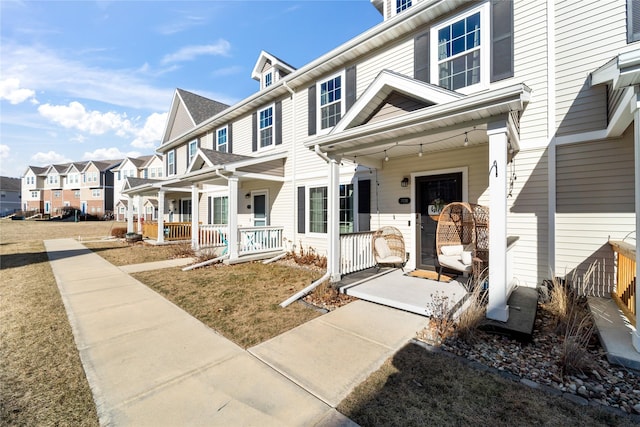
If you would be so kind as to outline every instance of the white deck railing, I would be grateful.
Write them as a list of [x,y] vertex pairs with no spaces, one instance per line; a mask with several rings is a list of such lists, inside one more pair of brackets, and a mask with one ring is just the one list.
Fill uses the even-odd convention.
[[239,228],[239,255],[253,254],[258,253],[283,250],[283,227],[273,226],[267,226],[265,227],[249,227]]
[[227,225],[205,224],[207,225],[199,225],[199,246],[202,248],[208,248],[223,247],[227,246],[228,238],[228,229]]
[[374,232],[360,232],[340,235],[340,272],[342,275],[366,269],[375,266],[375,261],[372,246],[372,237]]

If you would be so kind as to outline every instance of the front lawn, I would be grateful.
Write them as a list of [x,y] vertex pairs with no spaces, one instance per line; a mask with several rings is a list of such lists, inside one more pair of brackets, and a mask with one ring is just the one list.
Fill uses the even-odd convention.
[[114,265],[119,266],[151,262],[186,257],[194,255],[189,244],[182,243],[178,244],[160,245],[153,245],[142,243],[130,244],[125,241],[120,239],[114,240],[84,242],[83,244]]

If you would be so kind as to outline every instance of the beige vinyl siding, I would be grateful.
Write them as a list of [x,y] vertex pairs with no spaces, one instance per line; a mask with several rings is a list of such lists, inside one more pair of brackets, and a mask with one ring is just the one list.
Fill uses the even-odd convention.
[[608,85],[607,90],[608,108],[607,125],[609,124],[615,112],[619,106],[622,101],[624,93],[626,88],[616,90],[612,90],[610,85]]
[[170,131],[168,141],[173,139],[194,127],[194,123],[183,104],[180,102]]
[[613,284],[614,264],[608,240],[622,240],[635,230],[634,195],[634,169],[633,130],[630,126],[621,138],[557,147],[557,203],[556,226],[556,275],[581,278],[591,263],[597,262],[598,287],[592,292],[598,295],[607,295]]
[[513,270],[518,285],[523,286],[535,287],[544,279],[549,277],[548,268],[548,155],[547,149],[536,149],[538,150],[521,151],[516,155],[512,163],[507,166],[508,184],[513,183],[512,194],[507,200],[508,205],[507,232],[508,236],[517,236],[519,239],[514,249]]
[[178,176],[182,175],[186,172],[187,168],[188,148],[187,145],[181,145],[175,149],[176,171]]
[[233,154],[249,155],[249,156],[253,155],[252,150],[252,114],[247,115],[238,120],[233,122],[232,128],[233,136]]
[[524,150],[533,142],[547,139],[547,60],[546,1],[517,1],[514,7],[514,62],[515,66],[513,78],[500,81],[492,84],[492,88],[524,82],[532,91],[532,100],[523,113],[520,124],[521,132],[521,145]]
[[417,110],[421,108],[425,108],[429,104],[422,103],[393,91],[393,93],[386,98],[384,103],[379,110],[374,113],[371,119],[366,122],[369,123],[373,123],[386,120],[395,117],[405,114],[405,113]]
[[376,52],[371,56],[358,63],[356,72],[357,84],[357,97],[359,97],[373,81],[378,74],[383,70],[387,69],[413,78],[413,65],[414,67],[413,56],[414,42],[413,38],[409,38],[392,46],[387,45],[384,50]]
[[578,2],[567,0],[556,4],[556,117],[558,129],[557,134],[564,135],[602,129],[607,126],[606,88],[602,87],[589,87],[587,75],[609,60],[621,48],[626,47],[626,1],[605,1],[593,0]]

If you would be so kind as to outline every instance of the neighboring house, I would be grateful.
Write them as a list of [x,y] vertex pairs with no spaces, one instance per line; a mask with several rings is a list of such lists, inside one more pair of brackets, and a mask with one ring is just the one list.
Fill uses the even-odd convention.
[[0,217],[4,217],[17,211],[21,210],[21,198],[22,200],[21,187],[22,183],[20,178],[15,178],[0,176]]
[[45,167],[29,166],[22,178],[22,210],[37,213],[54,217],[62,215],[64,208],[73,207],[78,209],[85,213],[100,217],[113,211],[113,175],[111,171],[121,161],[95,161],[77,162],[66,164],[56,164]]
[[[554,276],[581,276],[595,261],[598,287],[589,291],[603,296],[612,290],[615,270],[608,240],[622,240],[637,229],[640,193],[634,183],[634,145],[640,148],[640,104],[635,85],[640,84],[640,21],[636,2],[570,1],[442,1],[372,0],[384,21],[297,70],[267,52],[261,52],[251,76],[260,82],[258,92],[234,105],[196,119],[183,90],[176,91],[162,142],[157,151],[164,158],[166,175],[163,183],[136,180],[125,185],[124,195],[158,198],[158,230],[163,230],[165,221],[191,220],[193,246],[205,246],[203,229],[225,233],[230,258],[239,258],[248,246],[257,226],[280,243],[276,247],[311,248],[328,257],[328,272],[333,282],[340,279],[347,254],[339,245],[348,235],[389,225],[399,228],[405,237],[409,268],[435,269],[434,235],[442,203],[461,200],[490,207],[490,264],[488,318],[504,321],[509,317],[508,298],[515,285],[533,287]],[[507,249],[507,239],[517,237],[517,243]],[[356,251],[371,251],[366,243]]]
[[[150,179],[158,180],[163,178],[164,172],[164,164],[161,156],[155,154],[153,155],[143,156],[135,158],[129,157],[125,158],[119,165],[112,170],[114,178],[114,218],[119,221],[126,221],[127,197],[123,196],[121,192],[126,181],[127,177]],[[151,217],[157,218],[157,212],[152,212]],[[147,203],[147,198],[143,198],[143,204]],[[137,209],[137,202],[134,202],[133,207]],[[137,217],[137,210],[135,214]]]

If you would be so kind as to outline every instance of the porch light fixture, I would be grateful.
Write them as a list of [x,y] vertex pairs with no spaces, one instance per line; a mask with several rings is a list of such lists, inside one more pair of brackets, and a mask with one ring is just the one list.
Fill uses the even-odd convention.
[[245,195],[245,199],[250,199],[251,196],[250,193],[246,193]]
[[408,187],[409,183],[409,179],[408,177],[404,177],[401,182],[401,187]]
[[468,136],[466,131],[465,133],[464,146],[467,147],[469,142],[468,140]]
[[384,160],[387,162],[389,161],[389,158],[387,154],[387,150],[385,148],[384,152],[385,156]]
[[423,145],[421,142],[420,147],[420,149],[418,155],[418,157],[422,157],[423,155]]

